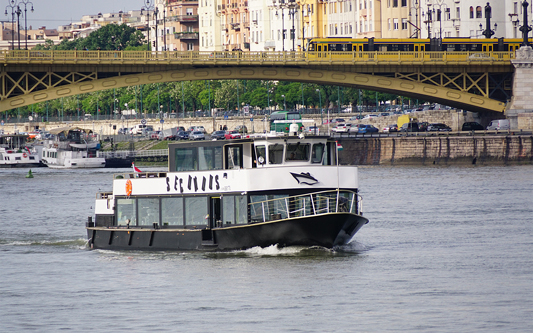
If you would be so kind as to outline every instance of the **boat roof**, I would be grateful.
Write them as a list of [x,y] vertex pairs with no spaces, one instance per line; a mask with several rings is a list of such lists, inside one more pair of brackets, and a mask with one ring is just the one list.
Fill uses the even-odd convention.
[[89,130],[78,127],[59,127],[61,128],[56,128],[49,130],[50,133],[56,135],[60,133],[67,133],[70,131],[83,131],[87,133],[93,132],[91,131],[93,130]]

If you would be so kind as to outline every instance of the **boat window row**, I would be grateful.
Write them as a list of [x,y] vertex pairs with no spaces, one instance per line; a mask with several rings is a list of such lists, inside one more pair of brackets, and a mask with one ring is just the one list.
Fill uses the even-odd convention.
[[55,151],[43,151],[43,157],[46,158],[57,158],[57,152]]
[[162,227],[181,227],[179,228],[213,226],[222,224],[229,225],[247,223],[247,196],[237,195],[226,195],[219,197],[196,196],[184,197],[125,197],[116,199],[116,206],[115,225],[120,226],[125,226],[152,227],[154,223]]
[[[286,145],[275,143],[277,144],[263,145],[256,145],[256,154],[260,164],[266,163],[271,164],[281,164],[285,161],[310,161],[315,164],[320,164],[324,162],[324,155],[326,151],[326,145],[323,143],[317,143],[312,145],[308,143],[287,143]],[[267,158],[267,148],[268,150],[268,161]]]

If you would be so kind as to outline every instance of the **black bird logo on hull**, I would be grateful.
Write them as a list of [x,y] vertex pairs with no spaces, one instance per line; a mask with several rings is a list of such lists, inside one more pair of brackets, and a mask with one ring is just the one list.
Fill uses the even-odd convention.
[[314,185],[315,184],[319,181],[312,176],[311,176],[309,172],[307,173],[303,173],[303,172],[299,174],[290,172],[292,173],[291,174],[298,182],[300,184]]

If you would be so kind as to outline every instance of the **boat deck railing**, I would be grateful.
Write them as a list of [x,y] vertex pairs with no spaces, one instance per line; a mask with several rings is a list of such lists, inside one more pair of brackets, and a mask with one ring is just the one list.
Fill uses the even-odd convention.
[[291,218],[321,215],[326,214],[347,212],[362,215],[362,197],[354,191],[344,190],[332,190],[328,191],[315,192],[302,195],[277,197],[270,199],[266,196],[264,201],[254,201],[249,204],[250,208],[251,222],[256,223],[280,220]]

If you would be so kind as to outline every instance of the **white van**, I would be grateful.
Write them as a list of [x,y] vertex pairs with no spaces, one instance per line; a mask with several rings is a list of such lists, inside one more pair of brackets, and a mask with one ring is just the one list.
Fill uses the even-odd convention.
[[142,131],[147,129],[147,125],[140,124],[136,124],[130,131],[130,134],[136,135],[137,134],[142,134]]
[[509,130],[510,128],[510,123],[508,119],[498,119],[500,120],[495,120],[491,121],[491,122],[487,128],[487,130]]

